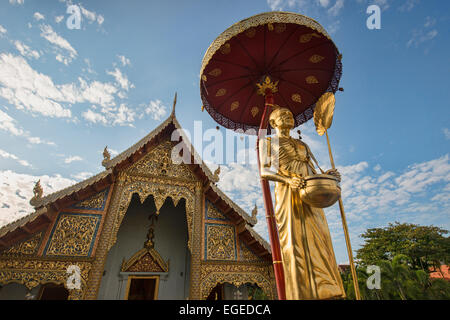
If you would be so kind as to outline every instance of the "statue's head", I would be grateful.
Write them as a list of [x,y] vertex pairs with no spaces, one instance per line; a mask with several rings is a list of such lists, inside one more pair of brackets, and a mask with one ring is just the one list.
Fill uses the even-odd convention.
[[279,107],[274,110],[271,113],[269,118],[269,122],[272,128],[285,129],[292,129],[294,126],[294,118],[292,112],[288,109],[283,107]]

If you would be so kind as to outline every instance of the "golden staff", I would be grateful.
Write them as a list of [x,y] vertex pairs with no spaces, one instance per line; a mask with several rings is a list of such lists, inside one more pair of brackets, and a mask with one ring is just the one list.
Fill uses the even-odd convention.
[[[326,92],[317,101],[314,113],[314,121],[317,133],[321,136],[325,133],[326,135],[330,161],[332,168],[335,169],[335,165],[331,149],[330,142],[327,130],[331,127],[334,112],[335,98],[333,92]],[[357,277],[356,271],[354,263],[351,245],[348,230],[343,204],[342,197],[339,197],[339,205],[343,227],[349,259],[355,292],[356,300],[361,300]]]

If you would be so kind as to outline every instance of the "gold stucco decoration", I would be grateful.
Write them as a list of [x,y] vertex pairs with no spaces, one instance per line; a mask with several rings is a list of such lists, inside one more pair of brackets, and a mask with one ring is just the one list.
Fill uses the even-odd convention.
[[35,254],[41,242],[43,232],[38,232],[30,238],[29,239],[15,245],[1,252],[2,255],[31,255]]
[[236,260],[236,250],[235,237],[234,226],[230,225],[216,225],[206,224],[207,248],[207,260]]
[[101,215],[68,214],[60,214],[60,216],[46,251],[46,255],[57,256],[89,256],[91,248],[98,225],[101,219]]

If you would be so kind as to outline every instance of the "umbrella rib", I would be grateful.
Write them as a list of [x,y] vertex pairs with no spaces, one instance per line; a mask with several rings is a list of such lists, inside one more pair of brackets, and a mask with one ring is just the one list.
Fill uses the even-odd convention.
[[253,70],[245,66],[229,61],[216,58],[213,60],[216,61],[229,64],[232,65],[245,69],[248,71],[252,71]]
[[327,41],[325,42],[324,42],[315,46],[308,48],[305,50],[299,52],[295,54],[288,58],[287,58],[283,61],[279,63],[280,66],[287,62],[288,61],[304,53],[316,48],[320,47],[324,45],[329,44],[329,42]]
[[301,68],[297,69],[292,69],[278,70],[273,72],[276,73],[281,72],[279,73],[285,72],[302,71],[306,71],[310,70],[317,71],[323,71],[329,73],[333,73],[333,70],[326,69],[322,68]]
[[263,36],[263,67],[264,73],[266,70],[266,28],[267,27],[263,26],[263,31],[264,29]]
[[232,94],[225,100],[220,104],[219,104],[217,108],[217,112],[220,112],[222,107],[226,103],[237,94],[241,91],[243,90],[252,84],[252,82],[249,82],[249,83],[245,85],[238,90],[236,91]]
[[209,88],[218,84],[232,80],[238,80],[236,79],[246,78],[254,76],[259,76],[256,74],[251,74],[247,75],[244,75],[231,78],[223,79],[213,83],[208,83],[207,88]]
[[280,77],[280,81],[283,81],[288,83],[296,87],[297,88],[302,90],[308,93],[315,98],[315,95],[313,93],[306,89],[297,85],[297,84],[291,81],[281,78]]
[[239,116],[239,119],[241,119],[248,105],[248,104],[255,92],[256,91],[251,91],[250,95],[247,100]]
[[292,36],[292,35],[296,33],[296,32],[299,28],[299,26],[296,26],[296,27],[286,39],[279,48],[274,56],[270,62],[267,68],[270,69],[270,68],[272,65],[272,64],[280,52],[281,50],[286,44]]
[[289,104],[281,93],[282,92],[278,92],[279,96],[281,97],[283,101],[286,106],[289,106]]
[[241,43],[238,39],[237,36],[235,39],[238,44],[244,51],[252,61],[257,69],[258,69],[258,65],[251,55],[249,53],[247,50]]

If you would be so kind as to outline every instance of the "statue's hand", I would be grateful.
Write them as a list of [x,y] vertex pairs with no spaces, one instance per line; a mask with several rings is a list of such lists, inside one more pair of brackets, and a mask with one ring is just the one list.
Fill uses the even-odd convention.
[[287,180],[287,182],[290,186],[291,188],[295,189],[299,188],[303,188],[305,184],[305,180],[301,177],[292,177]]
[[337,169],[330,169],[325,172],[325,174],[331,175],[337,178],[340,183],[341,180],[341,176],[339,172],[338,173]]

